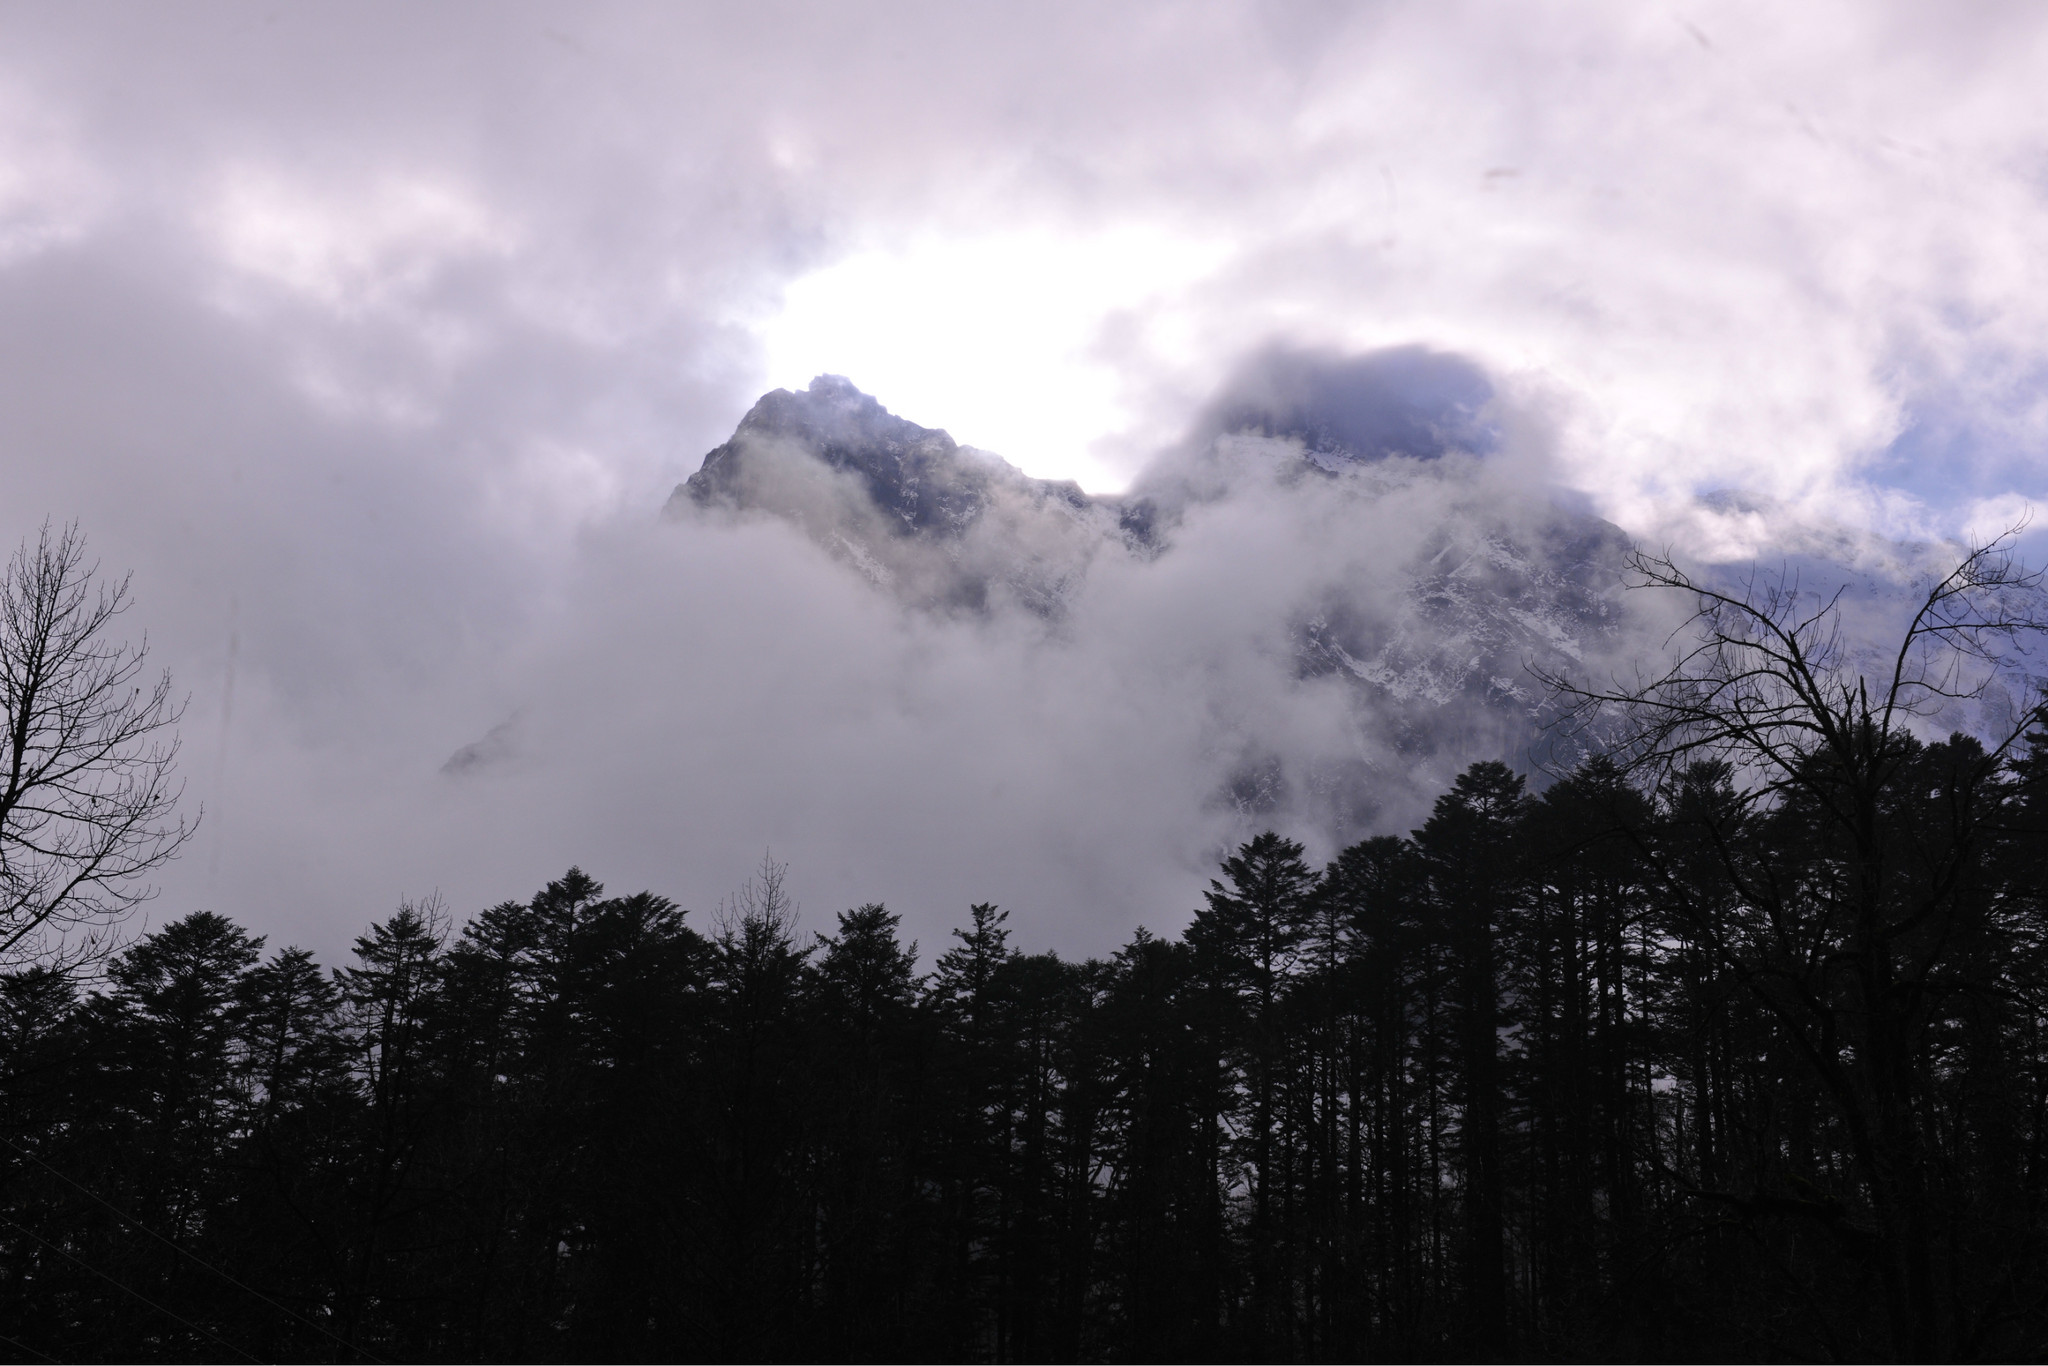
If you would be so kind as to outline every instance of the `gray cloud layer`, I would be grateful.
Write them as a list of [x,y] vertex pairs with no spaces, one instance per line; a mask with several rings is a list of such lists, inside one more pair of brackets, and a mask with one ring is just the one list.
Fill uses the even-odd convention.
[[[1090,950],[1184,914],[1233,815],[1211,799],[1247,735],[1286,755],[1358,752],[1359,735],[1333,683],[1295,680],[1278,632],[1313,582],[1385,573],[1462,496],[1536,508],[1555,479],[1631,529],[1734,555],[1776,537],[1770,518],[1689,495],[1727,485],[1891,530],[1949,531],[2039,494],[2048,289],[2042,288],[2042,22],[2030,8],[1729,7],[1685,20],[1635,7],[1265,6],[64,6],[0,12],[0,534],[78,516],[109,566],[137,571],[137,623],[191,693],[185,768],[208,822],[166,881],[160,915],[206,904],[333,954],[366,918],[438,885],[462,908],[525,892],[575,859],[620,886],[652,885],[706,908],[774,845],[819,917],[853,899],[890,898],[930,943],[972,898],[1016,905],[1032,936]],[[909,613],[783,525],[659,524],[655,509],[766,386],[760,337],[785,283],[846,253],[1024,226],[1082,238],[1131,222],[1220,246],[1184,288],[1098,323],[1093,345],[1133,414],[1128,429],[1084,435],[1125,476],[1187,435],[1243,358],[1273,343],[1339,352],[1421,343],[1485,367],[1505,423],[1483,493],[1449,491],[1433,474],[1378,502],[1311,504],[1260,483],[1191,512],[1173,558],[1095,573],[1067,628]],[[449,754],[506,724],[498,754],[466,778],[440,772]]]

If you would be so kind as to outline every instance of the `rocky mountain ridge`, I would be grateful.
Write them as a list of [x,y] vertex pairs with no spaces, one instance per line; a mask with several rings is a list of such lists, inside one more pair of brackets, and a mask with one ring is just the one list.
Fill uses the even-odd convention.
[[[1361,359],[1270,355],[1256,359],[1123,496],[1092,496],[1070,482],[1033,479],[995,456],[895,415],[840,376],[765,395],[668,501],[669,516],[770,517],[785,521],[911,610],[1022,627],[1075,656],[1149,654],[1156,662],[1138,690],[1175,689],[1197,672],[1219,801],[1253,821],[1316,826],[1343,840],[1378,827],[1406,794],[1438,789],[1474,758],[1500,758],[1528,770],[1569,764],[1587,742],[1544,727],[1554,701],[1536,675],[1625,676],[1662,654],[1694,605],[1681,594],[1625,592],[1629,536],[1503,461],[1485,376],[1465,361],[1411,348]],[[1699,499],[1704,514],[1752,523],[1779,552],[1771,563],[1701,564],[1702,581],[1741,595],[1751,573],[1836,604],[1843,629],[1843,663],[1862,669],[1890,641],[1952,546],[1891,541],[1729,493]],[[1954,725],[1987,728],[2019,702],[1996,692],[1955,711]]]
[[694,509],[735,513],[764,512],[784,518],[874,582],[923,607],[987,612],[1007,598],[1041,615],[1055,615],[1086,562],[1102,545],[1139,552],[1149,543],[1146,517],[1119,501],[1092,498],[1074,482],[1033,479],[992,454],[956,442],[949,433],[899,418],[843,377],[823,375],[802,391],[775,390],[761,396],[727,441],[707,454],[700,468],[673,492],[664,512],[675,517]]
[[[1269,733],[1270,698],[1230,702],[1215,743],[1231,755],[1221,798],[1254,817],[1290,810],[1346,831],[1371,823],[1391,769],[1423,767],[1429,782],[1479,756],[1528,760],[1544,700],[1527,667],[1574,668],[1613,654],[1626,632],[1618,594],[1626,537],[1615,527],[1491,478],[1485,457],[1450,443],[1474,429],[1472,386],[1447,386],[1459,410],[1442,422],[1429,412],[1325,417],[1238,397],[1183,449],[1160,460],[1129,497],[1093,497],[1071,482],[1032,479],[996,457],[893,414],[842,377],[820,376],[805,390],[767,393],[668,501],[668,516],[773,516],[786,522],[914,609],[985,617],[1020,608],[1055,631],[1085,603],[1092,572],[1169,578],[1187,556],[1235,561],[1248,577],[1277,579],[1278,621],[1248,623],[1245,650],[1284,650],[1285,687],[1342,696],[1352,741],[1309,755]],[[1353,450],[1341,437],[1379,433],[1378,449]]]

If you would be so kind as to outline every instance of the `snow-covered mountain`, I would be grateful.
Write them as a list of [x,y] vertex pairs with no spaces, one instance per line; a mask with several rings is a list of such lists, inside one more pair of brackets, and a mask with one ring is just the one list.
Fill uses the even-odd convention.
[[[668,502],[670,516],[783,519],[910,610],[962,628],[1036,633],[1040,648],[1086,670],[1107,659],[1138,692],[1195,696],[1204,716],[1199,742],[1216,803],[1248,821],[1312,828],[1340,841],[1419,814],[1418,805],[1474,759],[1501,758],[1527,770],[1569,764],[1584,742],[1543,726],[1555,702],[1535,675],[1629,676],[1664,653],[1695,604],[1684,594],[1625,591],[1630,538],[1550,484],[1540,452],[1517,450],[1484,372],[1458,357],[1407,347],[1354,358],[1272,351],[1245,365],[1178,444],[1164,450],[1124,496],[1091,496],[1073,483],[1032,479],[1000,459],[898,416],[836,375],[765,395]],[[1696,559],[1701,581],[1738,592],[1752,572],[1838,606],[1844,665],[1877,670],[1930,579],[1953,564],[1957,546],[1894,541],[1726,492],[1699,500],[1697,518],[1743,528],[1772,550],[1761,561]],[[2017,703],[1996,691],[1928,723],[1992,730]]]
[[915,610],[985,619],[1014,614],[1040,623],[1054,649],[1113,583],[1215,573],[1257,584],[1264,608],[1245,617],[1241,650],[1283,666],[1284,683],[1308,706],[1342,710],[1348,743],[1302,742],[1277,699],[1218,695],[1214,738],[1224,778],[1219,796],[1251,817],[1307,819],[1342,836],[1373,825],[1393,786],[1438,781],[1479,756],[1530,762],[1546,697],[1528,670],[1597,667],[1638,643],[1641,623],[1620,599],[1624,534],[1496,465],[1497,436],[1484,420],[1490,392],[1480,374],[1456,359],[1408,349],[1350,361],[1278,356],[1248,368],[1180,445],[1162,455],[1128,496],[1092,497],[1073,484],[1032,479],[995,456],[902,418],[836,375],[765,395],[668,502],[669,516],[772,516],[796,524],[813,541]]

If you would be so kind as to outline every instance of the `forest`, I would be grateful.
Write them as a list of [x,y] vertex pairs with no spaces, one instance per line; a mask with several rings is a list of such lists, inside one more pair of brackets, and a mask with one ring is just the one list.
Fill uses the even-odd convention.
[[[805,927],[774,860],[707,916],[650,891],[616,896],[581,870],[460,921],[436,900],[398,906],[331,967],[203,909],[130,933],[140,874],[176,853],[192,826],[175,812],[175,700],[111,634],[127,585],[93,586],[76,532],[46,533],[0,581],[0,755],[0,1349],[18,1360],[251,1361],[2024,1360],[2048,1353],[2048,709],[2027,683],[2041,583],[1992,544],[1929,585],[1884,675],[1846,654],[1835,605],[1760,579],[1733,593],[1638,555],[1642,583],[1693,595],[1693,644],[1623,688],[1554,679],[1553,727],[1582,745],[1573,764],[1532,777],[1491,759],[1464,769],[1412,833],[1363,839],[1316,868],[1300,842],[1268,830],[1228,851],[1179,935],[1139,932],[1106,960],[1019,951],[1005,910],[974,904],[943,946],[904,943],[897,913],[869,903]],[[1966,702],[2001,724],[1946,732],[1934,723]]]
[[657,894],[610,895],[581,870],[453,928],[438,906],[402,906],[332,971],[205,911],[172,921],[119,951],[90,990],[48,967],[4,978],[5,1177],[0,1213],[0,1335],[23,1360],[1162,1360],[1886,1358],[1921,1342],[1950,1357],[2032,1358],[2044,1345],[2048,947],[2042,936],[2048,761],[2027,757],[1987,773],[1981,745],[1961,737],[1900,746],[1880,811],[1896,940],[1876,996],[1840,920],[1846,859],[1823,813],[1793,800],[1752,812],[1709,762],[1648,793],[1598,757],[1536,795],[1501,763],[1471,766],[1412,837],[1367,839],[1317,870],[1290,839],[1262,833],[1232,854],[1179,938],[1140,933],[1106,962],[1017,952],[1001,909],[976,904],[927,974],[881,904],[845,910],[827,933],[799,934],[774,864],[703,925]]

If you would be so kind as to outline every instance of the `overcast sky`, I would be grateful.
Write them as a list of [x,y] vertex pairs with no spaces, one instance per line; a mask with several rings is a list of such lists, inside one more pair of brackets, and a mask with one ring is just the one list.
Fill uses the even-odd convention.
[[[1347,350],[1417,342],[1474,359],[1515,409],[1549,478],[1631,532],[1730,557],[1770,548],[1766,523],[1702,513],[1692,496],[1729,487],[1890,535],[1950,535],[2005,522],[2043,495],[2048,412],[2048,19],[2036,5],[1246,4],[67,4],[0,6],[0,536],[75,517],[108,568],[135,572],[134,626],[189,693],[183,768],[205,824],[149,915],[213,908],[332,957],[371,918],[438,887],[458,913],[531,890],[575,861],[620,891],[650,886],[706,911],[771,847],[789,861],[812,928],[853,902],[886,897],[929,945],[977,899],[1014,908],[1024,943],[1103,952],[1141,921],[1169,930],[1190,910],[1216,835],[1195,792],[1218,707],[1184,685],[1218,624],[1190,615],[1217,584],[1102,590],[1100,652],[907,614],[780,529],[659,524],[659,505],[764,389],[842,372],[903,415],[1097,492],[1118,490],[1181,434],[1237,362],[1269,342]],[[441,774],[447,755],[502,724],[509,757],[483,782]],[[1306,699],[1286,723],[1314,734],[1321,703]]]

